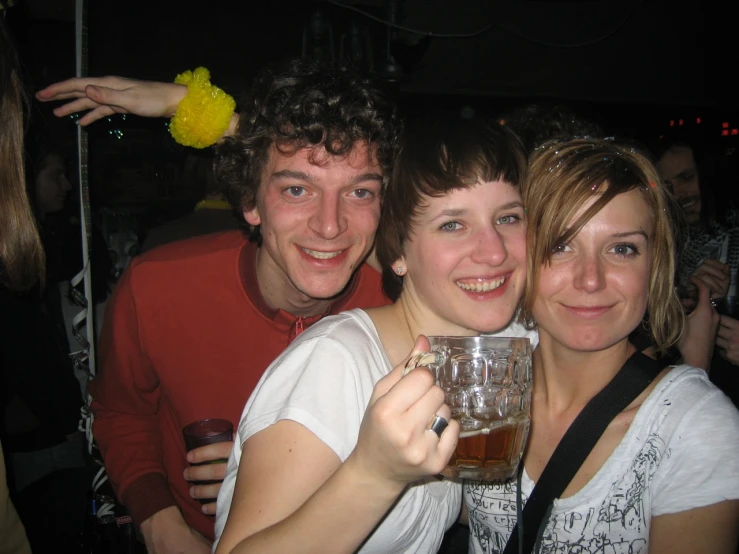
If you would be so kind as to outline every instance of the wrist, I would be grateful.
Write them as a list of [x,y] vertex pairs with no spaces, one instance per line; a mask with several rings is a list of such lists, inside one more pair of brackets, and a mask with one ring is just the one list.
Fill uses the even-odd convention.
[[207,69],[200,67],[193,71],[187,71],[177,76],[174,83],[187,86],[187,93],[179,103],[169,125],[171,135],[179,144],[196,148],[206,148],[216,143],[227,132],[230,127],[235,109],[235,100],[221,89],[210,83],[210,74]]
[[374,496],[378,498],[393,499],[397,498],[407,487],[407,483],[372,469],[357,456],[355,452],[352,452],[340,469],[349,481],[368,491]]
[[188,91],[188,86],[181,84],[176,84],[168,83],[169,90],[167,104],[167,113],[163,116],[169,118],[174,117],[178,107],[187,95]]
[[170,506],[152,515],[141,523],[140,528],[147,545],[152,544],[160,537],[174,536],[179,534],[185,529],[190,529],[177,506]]

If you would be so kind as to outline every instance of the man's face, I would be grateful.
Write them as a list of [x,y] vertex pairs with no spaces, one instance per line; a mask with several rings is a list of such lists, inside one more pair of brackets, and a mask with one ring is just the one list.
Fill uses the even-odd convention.
[[43,169],[37,173],[36,179],[37,193],[37,199],[40,209],[43,214],[56,212],[61,210],[64,206],[67,195],[72,186],[66,176],[66,170],[62,157],[55,155],[50,155],[45,161]]
[[670,189],[677,200],[689,224],[694,225],[700,223],[701,207],[701,200],[698,173],[693,154],[690,148],[682,146],[676,146],[671,148],[658,160],[657,167],[666,185]]
[[263,241],[257,260],[257,272],[263,296],[272,307],[283,309],[297,315],[310,315],[316,300],[331,299],[343,290],[372,247],[379,220],[382,172],[365,143],[359,143],[347,156],[337,157],[329,155],[323,147],[301,149],[291,154],[283,153],[273,146],[263,176],[254,209],[244,211],[245,220],[252,225],[259,225]]

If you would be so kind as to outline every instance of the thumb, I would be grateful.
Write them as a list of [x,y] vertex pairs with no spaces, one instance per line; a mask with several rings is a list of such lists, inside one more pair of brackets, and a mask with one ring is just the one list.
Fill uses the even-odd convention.
[[691,276],[690,281],[695,285],[698,290],[698,304],[702,305],[709,304],[711,300],[711,289],[700,278]]
[[412,351],[402,364],[403,368],[401,375],[402,377],[419,365],[422,365],[420,359],[423,355],[428,353],[430,349],[430,344],[428,338],[424,335],[419,335],[417,338]]
[[413,348],[409,355],[404,359],[387,375],[380,380],[375,387],[375,396],[378,398],[388,392],[404,375],[406,366],[411,359],[418,354],[422,354],[430,350],[430,344],[425,335],[419,335],[416,340]]

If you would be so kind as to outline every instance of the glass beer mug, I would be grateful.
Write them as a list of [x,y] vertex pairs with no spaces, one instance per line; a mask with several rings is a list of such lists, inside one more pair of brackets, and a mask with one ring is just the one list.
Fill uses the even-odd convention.
[[522,456],[529,430],[532,383],[532,353],[529,339],[487,336],[428,336],[432,351],[415,355],[407,364],[406,371],[423,365],[435,375],[437,385],[444,390],[446,403],[450,407],[452,416],[460,425],[459,441],[447,467],[443,472],[445,476],[487,481],[507,480],[515,475]]

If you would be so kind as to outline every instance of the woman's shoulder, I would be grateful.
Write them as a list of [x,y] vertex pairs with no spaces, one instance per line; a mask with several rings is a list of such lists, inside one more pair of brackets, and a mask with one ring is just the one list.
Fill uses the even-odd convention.
[[722,396],[723,394],[718,387],[711,382],[705,370],[686,364],[680,364],[672,367],[661,380],[650,395],[650,398],[661,395],[669,394],[676,398],[689,398],[694,402],[707,396]]
[[739,413],[729,398],[709,380],[708,376],[704,370],[688,365],[676,365],[666,374],[647,398],[635,418],[635,422],[647,429],[652,433],[659,433],[666,437],[672,434],[679,437],[685,437],[685,427],[692,429],[687,435],[695,435],[694,431],[698,429],[709,430],[719,427],[725,430],[725,439],[739,440]]
[[[328,316],[315,323],[296,338],[282,354],[275,359],[265,373],[265,377],[275,373],[307,373],[314,365],[324,373],[332,371],[345,373],[347,367],[382,366],[379,362],[384,360],[384,352],[376,331],[369,316],[361,309],[355,309],[335,315]],[[334,362],[328,366],[324,363],[328,359]]]
[[365,311],[361,309],[353,309],[334,315],[326,316],[311,326],[295,339],[294,344],[327,340],[351,345],[355,341],[360,338],[374,339],[377,335],[374,325]]

